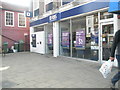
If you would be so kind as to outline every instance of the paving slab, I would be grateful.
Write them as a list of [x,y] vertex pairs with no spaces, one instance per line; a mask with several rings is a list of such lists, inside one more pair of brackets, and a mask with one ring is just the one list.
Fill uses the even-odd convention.
[[92,62],[85,60],[85,61],[78,59],[80,60],[64,57],[59,57],[55,58],[51,56],[47,55],[43,55],[35,53],[25,52],[21,52],[19,53],[14,53],[8,54],[4,57],[2,59],[2,66],[8,66],[10,67],[6,70],[3,70],[2,73],[2,87],[5,88],[107,88],[111,87],[109,85],[110,80],[112,77],[117,71],[116,67],[115,69],[114,67],[110,75],[105,80],[99,71],[99,69],[101,65],[97,62]]

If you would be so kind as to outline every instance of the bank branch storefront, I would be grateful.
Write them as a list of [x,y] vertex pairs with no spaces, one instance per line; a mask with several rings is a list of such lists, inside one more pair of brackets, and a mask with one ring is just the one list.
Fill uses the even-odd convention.
[[[82,60],[88,59],[86,60],[101,61],[108,60],[110,55],[111,47],[113,41],[113,37],[115,33],[120,27],[119,25],[120,21],[117,14],[110,13],[108,12],[109,8],[109,2],[104,2],[95,1],[76,7],[75,7],[66,11],[56,13],[49,16],[35,21],[30,23],[31,28],[30,29],[31,35],[30,39],[31,45],[31,52],[36,52],[43,54],[50,54],[54,56],[54,57],[61,56],[65,56],[70,57],[84,59]],[[39,51],[37,50],[42,50],[42,53]],[[42,38],[44,39],[39,39]]]

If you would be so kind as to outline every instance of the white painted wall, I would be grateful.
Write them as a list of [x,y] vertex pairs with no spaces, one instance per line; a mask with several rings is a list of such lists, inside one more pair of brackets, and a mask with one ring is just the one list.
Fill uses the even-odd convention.
[[[33,52],[40,53],[41,54],[45,54],[45,31],[41,31],[39,32],[35,32],[30,34],[30,51]],[[32,47],[31,43],[32,41],[32,34],[36,34],[36,47]]]
[[39,8],[39,0],[33,0],[33,11]]
[[120,29],[120,19],[118,19],[118,29]]
[[59,22],[53,22],[53,56],[55,57],[59,56]]

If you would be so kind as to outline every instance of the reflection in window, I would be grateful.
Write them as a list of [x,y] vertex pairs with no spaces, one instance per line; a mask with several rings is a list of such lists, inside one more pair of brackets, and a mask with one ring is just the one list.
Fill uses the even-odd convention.
[[50,2],[50,3],[46,5],[46,11],[49,11],[53,9],[53,2]]
[[62,0],[62,5],[68,4],[69,3],[73,1],[74,0]]
[[60,22],[60,28],[61,32],[60,37],[61,37],[60,40],[60,46],[61,44],[60,49],[60,54],[64,56],[70,56],[70,20],[68,20]]
[[108,60],[110,56],[111,48],[113,40],[114,26],[113,24],[105,24],[107,25],[102,25],[102,43],[103,53],[102,51],[103,56],[102,54],[103,60]]
[[38,26],[40,27],[35,27],[34,30],[34,32],[44,31],[44,26]]
[[37,10],[34,10],[34,16],[39,16],[39,9],[35,9]]
[[102,19],[106,19],[113,18],[113,14],[111,13],[109,13],[106,11],[103,12],[102,13],[101,11],[100,16],[101,21]]
[[85,17],[81,17],[81,19],[79,16],[78,18],[72,19],[72,55],[73,57],[84,58],[85,44],[85,40],[86,42],[85,38],[85,34],[86,30],[85,32],[86,26],[86,18]]

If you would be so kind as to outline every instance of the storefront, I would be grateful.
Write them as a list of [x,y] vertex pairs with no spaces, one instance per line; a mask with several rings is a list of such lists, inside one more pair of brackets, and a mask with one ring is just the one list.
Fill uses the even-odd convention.
[[[31,23],[31,27],[33,30],[33,26],[38,25],[45,23],[44,27],[45,35],[46,44],[45,42],[46,50],[45,54],[46,53],[53,53],[54,58],[55,57],[60,56],[64,56],[76,58],[91,60],[96,61],[101,61],[108,60],[110,55],[111,45],[113,41],[113,38],[114,34],[118,29],[118,21],[119,21],[116,14],[108,13],[109,6],[109,2],[93,2],[86,4],[66,11],[57,13],[49,16],[40,20]],[[94,7],[90,8],[92,7],[90,6],[96,6]]]

